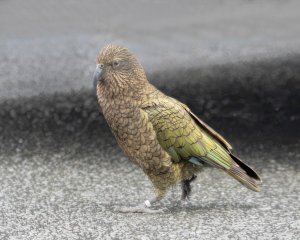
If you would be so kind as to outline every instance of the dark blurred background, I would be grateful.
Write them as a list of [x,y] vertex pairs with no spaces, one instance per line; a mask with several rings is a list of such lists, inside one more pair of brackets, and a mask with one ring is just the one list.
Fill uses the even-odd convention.
[[[300,23],[300,1],[169,1],[95,1],[71,1],[1,0],[0,5],[0,153],[0,237],[4,239],[153,239],[164,237],[175,239],[197,239],[201,238],[244,239],[293,239],[300,234],[300,205],[298,200],[300,175]],[[119,44],[129,48],[141,61],[151,82],[161,90],[189,105],[191,109],[232,143],[236,153],[259,172],[264,180],[264,190],[258,194],[249,192],[218,171],[208,170],[199,176],[194,188],[194,196],[186,206],[178,205],[180,190],[176,187],[162,204],[170,209],[166,214],[153,216],[137,215],[124,215],[113,212],[113,207],[117,205],[134,205],[151,195],[151,187],[145,176],[129,162],[118,147],[99,110],[92,86],[92,76],[95,66],[95,58],[100,49],[108,43]],[[161,224],[153,225],[153,220]]]

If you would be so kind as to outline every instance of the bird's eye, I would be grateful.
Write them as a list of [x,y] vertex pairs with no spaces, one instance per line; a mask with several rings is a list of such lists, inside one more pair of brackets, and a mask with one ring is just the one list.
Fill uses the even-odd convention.
[[113,64],[112,62],[113,67],[116,67],[120,65],[119,61],[113,61]]
[[104,64],[97,64],[97,67],[101,69],[103,69],[104,68]]

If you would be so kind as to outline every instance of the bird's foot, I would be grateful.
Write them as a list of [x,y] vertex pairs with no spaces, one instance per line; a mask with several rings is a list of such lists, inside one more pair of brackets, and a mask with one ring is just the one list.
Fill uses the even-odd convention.
[[133,207],[121,207],[114,209],[118,212],[125,213],[142,213],[153,214],[164,213],[164,210],[162,209],[151,209],[145,206],[137,206]]
[[153,214],[158,213],[162,213],[165,211],[162,209],[157,209],[157,210],[149,208],[151,207],[153,203],[157,202],[160,199],[156,198],[155,198],[151,200],[146,200],[143,204],[133,207],[124,207],[116,208],[115,210],[119,212],[126,213],[146,213]]
[[191,192],[191,187],[190,183],[195,180],[197,176],[195,175],[193,175],[190,179],[186,180],[183,180],[182,183],[182,198],[181,196],[182,201],[184,201],[189,200],[189,199]]

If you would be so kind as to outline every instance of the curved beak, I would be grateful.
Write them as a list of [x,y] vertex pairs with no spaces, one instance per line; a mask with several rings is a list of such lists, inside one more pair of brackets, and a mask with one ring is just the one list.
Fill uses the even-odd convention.
[[98,82],[101,80],[102,80],[103,76],[103,71],[98,64],[97,66],[94,73],[93,78],[93,83],[94,89],[96,92]]

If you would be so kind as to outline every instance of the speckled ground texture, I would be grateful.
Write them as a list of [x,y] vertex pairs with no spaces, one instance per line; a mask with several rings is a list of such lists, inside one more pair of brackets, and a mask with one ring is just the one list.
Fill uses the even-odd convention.
[[[158,1],[131,1],[113,2],[89,0],[82,4],[71,1],[54,1],[41,3],[33,0],[23,1],[0,1],[0,239],[217,239],[298,239],[300,235],[300,93],[300,18],[298,1],[229,1],[191,1],[189,5],[180,1],[167,1],[163,4]],[[213,169],[204,170],[193,184],[193,194],[188,202],[180,202],[180,187],[174,187],[163,201],[154,207],[166,209],[163,214],[122,214],[114,211],[115,207],[135,205],[153,196],[151,185],[143,173],[127,159],[118,147],[97,106],[91,82],[96,54],[101,46],[110,42],[122,44],[132,49],[143,63],[151,82],[164,91],[186,103],[204,120],[225,136],[233,145],[237,154],[259,172],[264,181],[262,193],[255,193],[246,189],[220,171]]]

